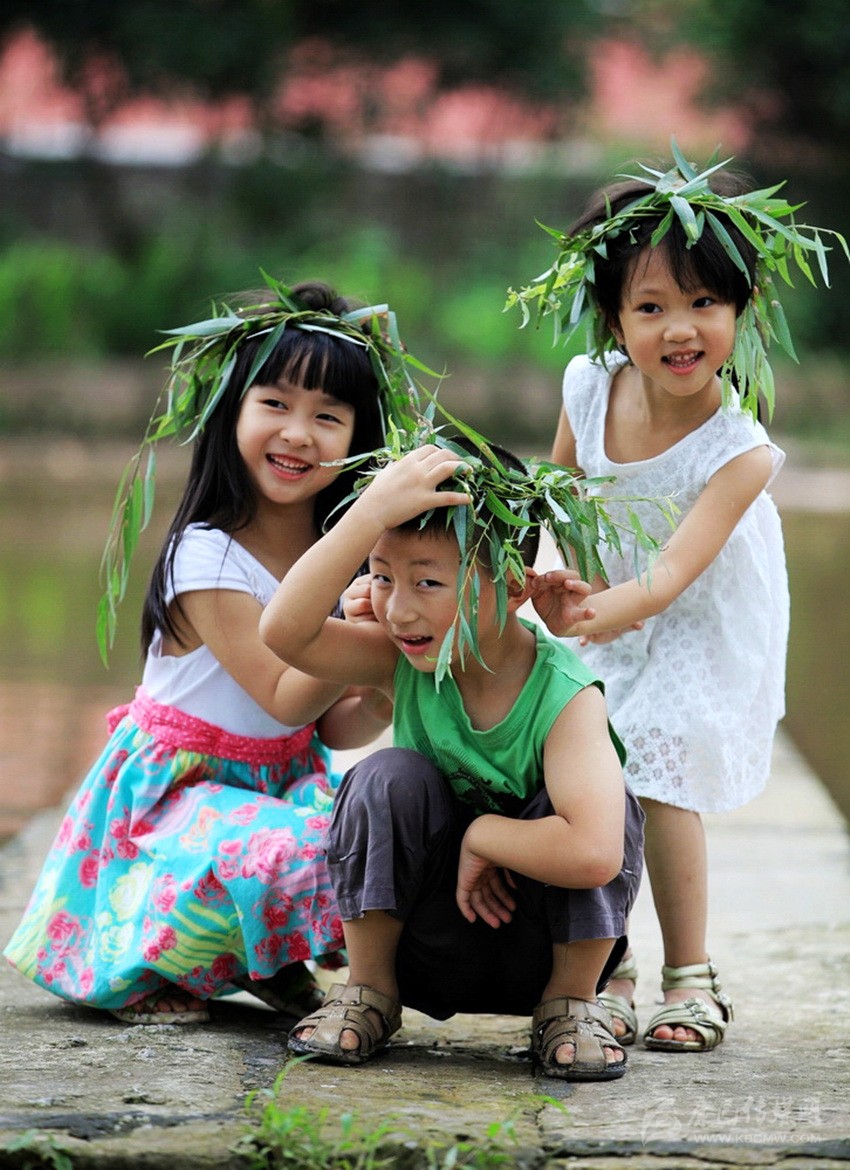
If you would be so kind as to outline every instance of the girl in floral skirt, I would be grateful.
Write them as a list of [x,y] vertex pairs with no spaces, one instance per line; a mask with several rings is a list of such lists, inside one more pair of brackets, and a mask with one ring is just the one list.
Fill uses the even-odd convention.
[[334,793],[328,747],[355,746],[372,738],[384,723],[368,694],[343,696],[341,688],[289,670],[258,638],[259,616],[284,574],[318,536],[329,515],[351,490],[352,471],[337,463],[350,455],[370,452],[384,441],[382,406],[390,405],[403,359],[386,336],[387,309],[357,309],[322,283],[287,287],[268,279],[269,288],[238,310],[225,307],[213,319],[173,332],[174,364],[164,408],[153,419],[124,487],[106,556],[108,587],[102,626],[110,633],[133,545],[150,509],[154,460],[139,474],[141,453],[162,435],[197,434],[187,485],[150,581],[141,622],[146,667],[133,703],[109,714],[110,741],[68,808],[24,916],[4,954],[21,973],[66,1000],[104,1009],[128,1023],[205,1022],[210,998],[243,985],[275,1009],[301,1016],[317,992],[305,960],[338,967],[343,937],[325,866],[322,839]]

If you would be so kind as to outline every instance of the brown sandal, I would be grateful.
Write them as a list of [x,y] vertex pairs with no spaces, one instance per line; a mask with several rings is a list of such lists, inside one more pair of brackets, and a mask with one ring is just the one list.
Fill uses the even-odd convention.
[[[401,1028],[401,1003],[368,986],[335,984],[327,991],[323,1004],[317,1011],[301,1020],[289,1035],[288,1050],[298,1055],[310,1055],[331,1063],[350,1065],[362,1064],[388,1044],[390,1037]],[[352,1030],[359,1038],[359,1046],[352,1050],[343,1049],[340,1042],[343,1030]],[[376,1026],[369,1014],[370,1009],[380,1016],[380,1028]],[[307,1028],[314,1028],[312,1033],[307,1039],[296,1034]]]
[[[606,1010],[594,1001],[560,997],[540,1003],[534,1011],[532,1022],[532,1055],[544,1075],[568,1081],[599,1081],[616,1079],[623,1076],[626,1070],[626,1055],[619,1061],[607,1062],[604,1047],[619,1049],[622,1043],[613,1034],[611,1019]],[[574,1060],[568,1064],[561,1064],[555,1058],[558,1047],[566,1043],[574,1046]]]

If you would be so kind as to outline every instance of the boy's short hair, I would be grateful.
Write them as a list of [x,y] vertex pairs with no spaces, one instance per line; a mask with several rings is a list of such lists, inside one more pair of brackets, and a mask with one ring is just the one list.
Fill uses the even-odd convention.
[[[422,535],[455,535],[449,524],[446,509],[434,508],[399,525],[397,531],[412,532]],[[512,530],[512,537],[526,567],[533,567],[538,554],[540,541],[540,527],[536,524],[526,530],[521,538],[517,539],[516,530]],[[528,469],[521,459],[508,450],[494,443],[488,443],[488,448],[505,469],[516,471],[525,477],[528,473]],[[489,460],[485,452],[471,440],[463,436],[452,436],[449,440],[453,449],[458,449],[478,460],[498,466],[493,460]],[[488,525],[492,524],[498,528],[499,522],[488,505],[485,498],[476,503],[476,515]],[[481,547],[481,559],[487,568],[491,568],[487,555],[485,542]],[[446,486],[454,490],[462,489],[464,484],[453,479]]]

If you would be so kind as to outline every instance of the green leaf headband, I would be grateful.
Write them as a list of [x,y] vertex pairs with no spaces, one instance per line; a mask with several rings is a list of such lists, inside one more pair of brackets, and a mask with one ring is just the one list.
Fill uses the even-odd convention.
[[[511,578],[524,580],[525,567],[520,546],[533,529],[547,529],[565,560],[587,580],[606,575],[598,550],[602,543],[622,554],[620,529],[633,539],[636,572],[640,548],[647,553],[650,565],[661,549],[657,541],[648,536],[635,512],[627,506],[628,526],[619,525],[610,517],[605,496],[592,493],[615,477],[578,478],[573,472],[544,460],[527,461],[524,472],[504,463],[485,438],[444,409],[432,399],[413,430],[402,431],[391,424],[388,445],[370,457],[370,466],[340,508],[360,494],[380,468],[428,442],[455,451],[466,465],[448,484],[471,495],[472,504],[439,509],[457,539],[461,557],[457,581],[458,612],[439,649],[435,674],[437,688],[450,669],[455,644],[462,664],[469,653],[484,665],[479,651],[477,618],[480,593],[480,564],[484,561],[495,585],[497,619],[503,628],[507,615],[508,587]],[[437,409],[451,427],[473,444],[479,454],[471,454],[433,424]],[[653,500],[674,528],[678,509],[670,500]],[[618,504],[639,502],[643,499],[616,496]],[[361,456],[347,462],[366,462]],[[424,516],[423,526],[434,512]]]
[[244,385],[247,391],[287,328],[325,332],[367,349],[378,382],[384,427],[411,428],[416,426],[418,394],[410,369],[437,376],[403,349],[395,315],[386,305],[372,305],[342,315],[307,308],[288,286],[261,272],[270,293],[260,303],[235,310],[224,304],[212,306],[213,317],[181,328],[161,331],[169,338],[149,353],[172,349],[171,373],[152,413],[139,448],[125,468],[118,485],[101,566],[101,578],[104,588],[97,612],[97,641],[104,663],[115,636],[118,606],[126,593],[131,560],[141,534],[151,519],[154,500],[157,443],[164,438],[190,443],[201,432],[227,390],[241,345],[248,339],[264,337]]
[[775,275],[791,286],[791,261],[815,286],[812,255],[825,285],[829,287],[826,235],[834,238],[850,261],[850,252],[843,236],[837,231],[795,224],[794,213],[800,207],[775,196],[784,184],[727,197],[715,193],[709,185],[710,176],[733,160],[711,161],[701,173],[684,158],[674,139],[670,142],[675,165],[666,173],[641,164],[644,175],[618,175],[647,185],[648,192],[612,216],[573,237],[541,225],[559,243],[556,262],[530,285],[518,291],[509,289],[505,308],[520,307],[523,328],[534,317],[538,324],[544,316],[553,316],[556,342],[565,330],[567,338],[582,324],[586,326],[588,353],[599,361],[617,344],[597,304],[594,285],[596,259],[606,257],[608,241],[633,230],[643,218],[659,220],[649,242],[655,248],[674,224],[680,223],[689,248],[697,244],[706,228],[714,233],[732,262],[750,279],[748,268],[726,226],[732,223],[756,251],[756,273],[751,295],[737,322],[734,347],[721,372],[723,403],[727,406],[736,388],[743,408],[756,415],[758,396],[761,392],[772,415],[775,397],[774,379],[765,351],[773,338],[797,361],[782,306],[775,293]]

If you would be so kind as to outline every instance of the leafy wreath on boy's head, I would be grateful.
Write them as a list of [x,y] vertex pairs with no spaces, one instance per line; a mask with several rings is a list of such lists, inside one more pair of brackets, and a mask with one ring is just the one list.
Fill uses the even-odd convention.
[[[635,572],[639,571],[639,556],[642,549],[650,565],[661,549],[658,541],[647,534],[632,504],[645,501],[637,497],[616,496],[616,503],[625,508],[626,523],[613,519],[604,489],[615,477],[583,478],[571,470],[545,460],[505,461],[483,435],[450,413],[427,391],[428,403],[423,407],[418,396],[415,402],[416,427],[402,430],[391,422],[386,446],[368,457],[369,464],[340,509],[357,497],[381,469],[428,442],[451,450],[464,461],[459,471],[443,486],[469,494],[472,503],[439,508],[440,519],[457,540],[460,558],[456,587],[458,610],[438,649],[435,672],[436,686],[450,671],[456,650],[462,669],[468,653],[486,667],[479,649],[478,620],[482,565],[495,586],[496,616],[501,628],[507,619],[510,582],[525,582],[525,563],[522,547],[530,532],[547,530],[567,565],[574,567],[585,581],[606,574],[599,547],[604,544],[622,554],[621,531],[634,541]],[[674,528],[678,509],[672,500],[653,500]],[[422,527],[429,523],[437,509],[432,509],[421,518]],[[368,460],[362,456],[345,461],[351,464],[364,464]],[[436,425],[438,412],[446,425]]]
[[97,613],[97,639],[103,661],[114,641],[117,623],[117,609],[126,592],[131,561],[140,535],[150,522],[153,510],[157,464],[156,443],[165,438],[189,444],[198,436],[226,393],[243,343],[262,338],[244,384],[243,393],[251,386],[287,328],[323,332],[367,349],[378,384],[383,426],[415,430],[417,390],[411,369],[436,376],[406,350],[400,339],[396,317],[386,304],[362,307],[342,314],[307,306],[289,286],[262,272],[267,289],[256,302],[235,309],[226,303],[212,305],[212,317],[186,326],[162,331],[168,339],[150,351],[150,355],[171,349],[170,375],[149,419],[140,447],[128,463],[119,482],[101,565],[101,577],[104,588]]
[[[734,349],[720,371],[724,405],[730,402],[732,389],[737,390],[742,407],[756,416],[759,392],[772,415],[776,389],[766,350],[773,339],[793,358],[797,359],[782,306],[776,294],[776,275],[790,286],[792,263],[814,286],[816,265],[825,285],[829,285],[827,254],[831,249],[823,237],[832,237],[850,261],[850,249],[840,232],[795,223],[794,214],[800,208],[775,195],[785,183],[726,197],[711,189],[710,177],[733,160],[717,161],[717,152],[701,172],[688,161],[672,138],[673,166],[665,172],[640,163],[643,175],[618,175],[646,186],[647,192],[616,212],[590,228],[572,236],[540,224],[558,242],[558,257],[549,269],[529,285],[517,291],[509,288],[506,308],[520,307],[523,325],[552,316],[556,342],[564,333],[568,339],[580,327],[586,327],[588,353],[599,361],[618,344],[597,305],[595,293],[595,264],[606,257],[608,242],[633,230],[643,219],[657,220],[649,245],[657,247],[675,224],[680,225],[689,248],[697,244],[705,231],[712,231],[729,257],[751,285],[751,295],[737,321]],[[731,224],[755,250],[755,280],[729,230]]]

